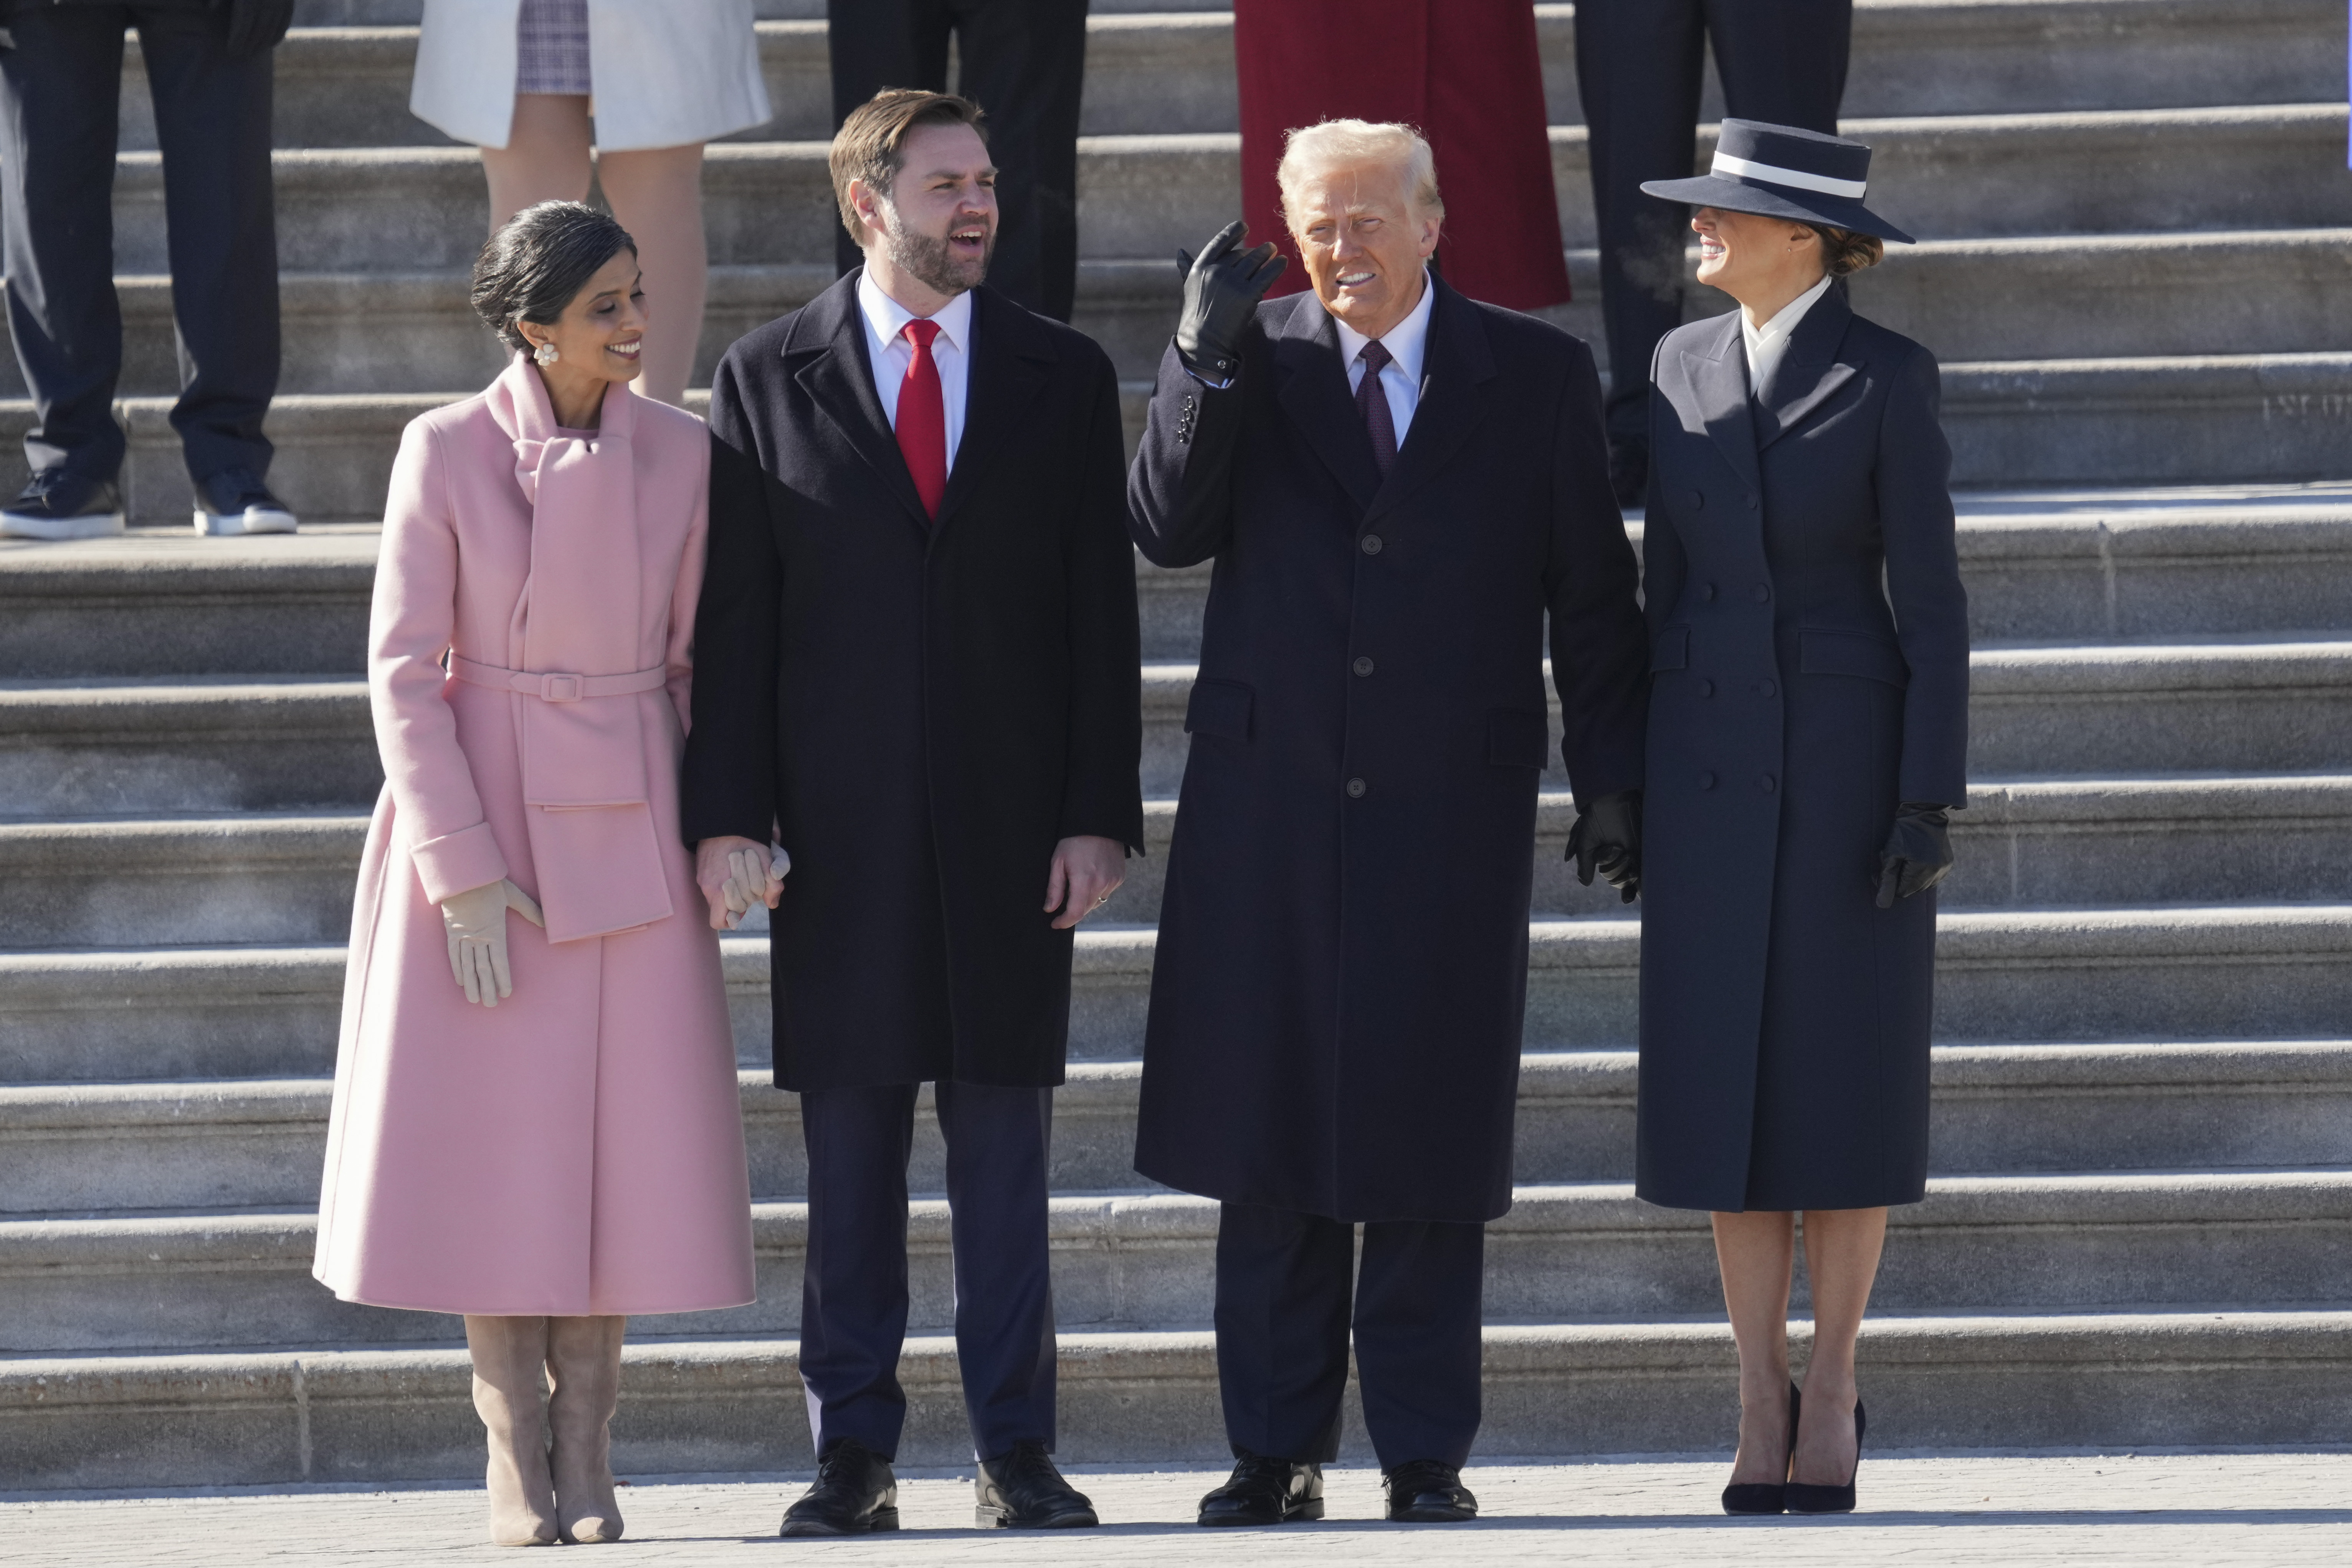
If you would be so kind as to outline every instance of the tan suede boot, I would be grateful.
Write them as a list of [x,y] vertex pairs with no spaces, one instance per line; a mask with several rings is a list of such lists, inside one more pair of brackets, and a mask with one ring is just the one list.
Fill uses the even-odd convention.
[[549,1320],[539,1317],[467,1315],[464,1319],[474,1367],[474,1403],[488,1432],[488,1481],[493,1544],[528,1546],[553,1544],[560,1529],[549,1462],[544,1384],[548,1354]]
[[568,1543],[615,1542],[623,1538],[623,1524],[610,1466],[609,1423],[616,1408],[625,1318],[617,1316],[550,1318],[549,1364],[554,1385],[548,1410],[553,1436],[551,1465],[562,1539]]

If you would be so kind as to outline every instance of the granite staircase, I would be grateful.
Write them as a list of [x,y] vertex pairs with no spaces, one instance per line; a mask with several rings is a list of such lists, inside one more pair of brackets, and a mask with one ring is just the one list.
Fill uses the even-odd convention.
[[[1857,305],[1938,351],[1963,493],[1960,544],[1976,633],[1971,795],[1941,909],[1931,1197],[1897,1214],[1863,1354],[1874,1438],[1894,1448],[2338,1443],[2352,1384],[2352,196],[2335,0],[1858,0],[1849,129],[1879,147],[1877,203],[1926,238],[1855,283]],[[131,66],[118,208],[135,521],[128,539],[0,551],[0,1488],[269,1484],[477,1475],[479,1451],[456,1319],[338,1304],[308,1274],[352,882],[378,773],[360,672],[378,511],[399,426],[496,371],[460,282],[484,216],[478,163],[404,113],[416,0],[306,0],[278,61],[278,184],[288,338],[276,479],[308,521],[295,539],[196,540],[165,415],[174,384],[156,158]],[[1549,776],[1540,819],[1514,1208],[1489,1241],[1486,1455],[1728,1451],[1735,1395],[1704,1217],[1642,1207],[1630,1194],[1637,923],[1565,874],[1566,780]],[[1142,568],[1150,857],[1079,942],[1071,1084],[1059,1097],[1053,1211],[1066,1459],[1213,1464],[1222,1457],[1207,1323],[1213,1205],[1143,1184],[1129,1168],[1142,1022],[1206,574]],[[1177,300],[1171,250],[1213,230],[1238,205],[1229,12],[1096,1],[1082,163],[1080,325],[1107,343],[1139,399]],[[767,1085],[764,938],[726,939],[751,1145],[762,1300],[752,1308],[635,1324],[615,1457],[631,1475],[791,1468],[809,1462],[793,1349],[805,1209],[795,1101]],[[703,357],[829,280],[822,5],[763,0],[761,46],[778,119],[711,152],[712,308]],[[945,1203],[916,1204],[909,1461],[966,1458],[950,1342]],[[1555,317],[1597,341],[1596,275],[1568,5],[1538,5],[1564,237],[1580,300]],[[29,411],[1,384],[0,484]],[[916,1188],[939,1192],[940,1149],[926,1131]]]

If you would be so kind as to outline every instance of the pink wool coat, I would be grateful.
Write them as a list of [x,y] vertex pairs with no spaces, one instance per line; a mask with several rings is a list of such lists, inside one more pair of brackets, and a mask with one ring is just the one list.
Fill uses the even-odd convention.
[[[703,569],[709,455],[701,421],[614,385],[591,437],[558,431],[540,375],[520,355],[486,393],[412,422],[394,469],[370,629],[370,696],[387,781],[371,824],[357,892],[314,1273],[341,1298],[374,1305],[486,1314],[640,1314],[728,1308],[754,1299],[747,1173],[735,1060],[717,944],[679,836],[677,780],[688,710],[691,632]],[[506,922],[514,994],[493,1009],[469,1004],[452,975],[438,900],[505,877],[541,901],[547,931],[512,913]]]

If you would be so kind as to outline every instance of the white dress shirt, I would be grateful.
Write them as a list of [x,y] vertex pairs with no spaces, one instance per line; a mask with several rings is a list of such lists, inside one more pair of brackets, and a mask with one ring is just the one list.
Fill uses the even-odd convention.
[[[1391,412],[1396,440],[1401,450],[1417,407],[1425,355],[1426,339],[1433,307],[1434,287],[1424,273],[1421,298],[1412,310],[1380,340],[1392,358],[1381,373],[1381,384]],[[1370,340],[1334,317],[1351,394],[1360,390],[1368,367],[1359,356]]]
[[[865,273],[860,275],[857,295],[876,388],[886,419],[895,433],[898,396],[913,354],[912,345],[903,331],[917,315],[888,296]],[[930,348],[940,377],[945,424],[948,470],[951,472],[965,422],[972,308],[971,293],[966,290],[930,318],[940,329]]]
[[1827,291],[1832,279],[1825,275],[1819,282],[1791,301],[1760,328],[1750,324],[1743,308],[1740,319],[1748,367],[1751,395],[1757,395],[1767,384],[1789,347],[1793,332],[1811,306]]

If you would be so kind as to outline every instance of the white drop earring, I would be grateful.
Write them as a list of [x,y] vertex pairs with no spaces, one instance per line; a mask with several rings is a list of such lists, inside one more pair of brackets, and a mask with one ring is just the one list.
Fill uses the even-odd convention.
[[535,349],[532,356],[537,363],[543,368],[552,365],[560,360],[560,353],[551,342],[541,342]]

